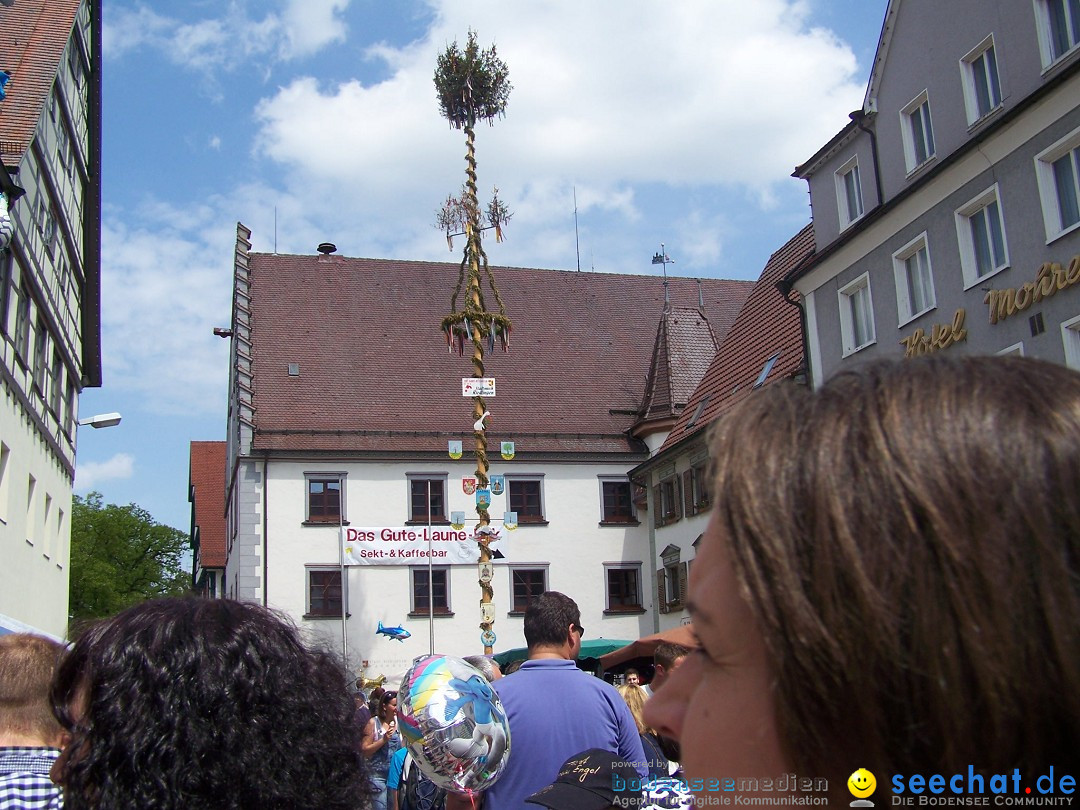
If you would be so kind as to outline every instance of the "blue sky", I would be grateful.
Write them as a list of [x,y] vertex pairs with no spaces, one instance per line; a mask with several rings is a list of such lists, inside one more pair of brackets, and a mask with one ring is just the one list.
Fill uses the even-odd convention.
[[514,213],[505,242],[487,249],[495,264],[566,269],[576,267],[573,201],[576,188],[581,268],[616,272],[653,273],[650,259],[663,241],[679,275],[756,279],[768,257],[810,219],[806,185],[789,174],[839,130],[861,103],[887,0],[541,0],[514,3],[479,0],[187,0],[171,3],[112,0],[104,7],[103,388],[83,392],[80,415],[120,410],[125,418],[118,428],[80,431],[75,492],[101,491],[108,502],[140,504],[162,522],[187,530],[188,442],[225,438],[228,342],[212,336],[214,326],[229,326],[232,247],[237,220],[252,228],[256,251],[312,254],[318,242],[333,241],[344,256],[456,261],[433,224],[435,209],[463,182],[463,136],[440,118],[431,79],[438,52],[474,27],[482,44],[496,43],[514,84],[505,120],[477,130],[480,190],[496,187]]

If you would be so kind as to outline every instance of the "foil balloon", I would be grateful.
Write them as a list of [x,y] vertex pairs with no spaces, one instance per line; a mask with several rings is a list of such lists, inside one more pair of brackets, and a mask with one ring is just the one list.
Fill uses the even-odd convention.
[[459,658],[442,655],[426,655],[415,659],[402,681],[398,694],[398,726],[405,744],[424,774],[441,787],[456,793],[467,794],[484,790],[498,779],[510,754],[510,731],[505,712],[498,697],[480,671]]

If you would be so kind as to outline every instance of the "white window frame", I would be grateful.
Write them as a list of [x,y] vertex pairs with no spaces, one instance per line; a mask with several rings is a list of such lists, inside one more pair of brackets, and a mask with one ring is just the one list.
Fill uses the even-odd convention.
[[[968,124],[973,125],[983,119],[988,117],[1002,107],[1003,96],[1000,84],[1000,72],[997,62],[997,55],[993,34],[990,34],[960,60],[960,66]],[[979,104],[977,76],[981,70],[986,79],[990,105],[984,113],[980,111]],[[987,59],[988,54],[993,54],[994,68],[992,76]],[[996,102],[993,96],[995,86],[997,91]]]
[[[936,308],[936,296],[933,270],[927,232],[924,231],[901,248],[892,255],[898,314],[898,326],[902,327],[909,322]],[[923,308],[916,310],[910,297],[907,267],[907,261],[921,251],[925,252],[928,277],[927,302]]]
[[[834,176],[835,180],[840,224],[841,231],[849,227],[865,215],[865,208],[861,185],[861,172],[859,166],[858,157],[856,154],[836,171]],[[850,176],[853,180],[854,184],[856,211],[852,212],[847,195],[847,181]]]
[[304,619],[341,619],[341,613],[329,613],[311,614],[311,576],[312,572],[327,573],[337,573],[341,579],[341,597],[346,616],[350,615],[348,608],[348,582],[347,569],[343,570],[340,565],[320,564],[306,564],[304,570],[305,608]]
[[[933,132],[932,118],[927,89],[923,91],[900,110],[901,126],[907,171],[909,175],[932,161],[936,156],[936,142]],[[922,133],[923,145],[927,157],[920,162],[917,157],[913,115],[921,109],[925,109],[925,127]],[[929,139],[925,138],[929,132]]]
[[[1058,196],[1053,163],[1080,148],[1080,128],[1077,128],[1055,143],[1034,157],[1035,169],[1040,196],[1047,244],[1080,227],[1080,220],[1068,225],[1063,223],[1060,201]],[[1074,160],[1074,184],[1080,185],[1080,172],[1075,170],[1079,155]],[[1078,202],[1080,202],[1080,187],[1077,191]]]
[[[1044,71],[1049,69],[1075,51],[1080,43],[1080,25],[1071,26],[1066,14],[1066,33],[1071,36],[1071,43],[1065,50],[1058,54],[1054,55],[1053,34],[1049,4],[1058,0],[1033,0],[1040,51]],[[1067,5],[1075,0],[1060,0]],[[1072,27],[1072,31],[1067,30]]]
[[[619,562],[604,562],[604,579],[603,577],[605,613],[623,614],[645,612],[642,576],[642,561],[621,561]],[[623,607],[613,608],[610,601],[610,589],[609,572],[615,570],[629,570],[636,571],[637,577],[637,605],[633,607]]]
[[1023,342],[1021,341],[1006,347],[994,353],[998,356],[1006,356],[1014,354],[1021,357],[1025,356],[1025,351]]
[[[964,289],[968,290],[1010,267],[1009,251],[999,184],[995,184],[974,197],[957,209],[954,215],[964,283]],[[1001,266],[995,266],[988,272],[980,276],[978,272],[975,241],[972,232],[972,219],[979,211],[984,211],[989,219],[989,206],[995,202],[997,206],[998,227],[1000,228],[1003,256]]]
[[[864,273],[838,290],[838,300],[843,351],[842,356],[847,357],[876,343],[876,329],[871,286],[868,272]],[[862,289],[866,289],[867,299],[867,310],[869,314],[869,337],[861,344],[855,345],[855,325],[851,310],[851,299]]]
[[1070,368],[1080,370],[1080,314],[1061,323],[1061,328],[1065,359],[1065,365]]

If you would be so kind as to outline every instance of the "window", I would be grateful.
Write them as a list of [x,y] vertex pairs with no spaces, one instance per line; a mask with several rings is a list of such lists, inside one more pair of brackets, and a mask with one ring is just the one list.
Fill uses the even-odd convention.
[[344,510],[342,504],[342,492],[345,475],[337,473],[309,473],[305,475],[307,487],[307,514],[306,521],[310,523],[344,523]]
[[75,399],[77,391],[76,387],[72,378],[68,375],[67,379],[66,396],[66,404],[64,416],[64,425],[66,431],[70,437],[74,431],[75,417]]
[[45,390],[47,369],[46,360],[48,353],[48,332],[45,322],[39,318],[36,331],[33,370],[33,381],[39,392],[43,394]]
[[1074,48],[1080,39],[1080,0],[1037,0],[1036,5],[1038,20],[1038,31],[1040,48],[1044,67],[1049,66]]
[[680,479],[673,474],[671,476],[660,481],[654,488],[654,500],[656,507],[656,514],[654,518],[654,526],[659,527],[676,522],[681,519],[681,494]]
[[906,323],[935,307],[935,295],[926,233],[925,232],[892,255],[897,296],[899,326]]
[[10,478],[9,474],[10,454],[10,449],[6,444],[0,443],[0,522],[6,523],[7,519],[7,513],[9,502],[9,484]]
[[36,537],[36,528],[35,497],[37,480],[33,475],[28,475],[28,481],[26,515],[26,542],[33,546]]
[[1061,327],[1065,353],[1065,365],[1070,368],[1080,370],[1080,315],[1062,322]]
[[955,216],[965,289],[972,287],[979,281],[1007,267],[1008,259],[1001,208],[998,196],[998,187],[996,185],[971,200],[959,209]]
[[709,479],[707,462],[703,462],[683,472],[683,488],[685,512],[687,516],[695,515],[707,509],[710,503],[709,490]]
[[864,274],[838,291],[841,331],[844,357],[871,345],[876,339],[873,317],[872,301],[868,274]]
[[408,474],[410,492],[409,523],[448,523],[445,498],[447,474],[431,475],[418,475]]
[[[449,568],[433,566],[431,570],[431,590],[435,615],[451,615],[449,595]],[[411,568],[412,584],[412,614],[429,616],[429,573],[427,565],[420,567]]]
[[52,365],[50,370],[49,397],[50,408],[59,423],[60,420],[62,397],[62,370],[63,366],[59,351],[54,348],[52,361]]
[[1076,129],[1060,141],[1038,155],[1035,160],[1036,174],[1040,192],[1047,243],[1076,227],[1080,222],[1080,146],[1080,129]]
[[778,352],[773,354],[766,360],[760,373],[752,387],[754,389],[762,387],[765,383],[770,373],[778,359],[780,353]]
[[841,230],[847,227],[863,215],[864,211],[859,168],[857,157],[853,157],[836,172],[835,178],[839,205],[840,223]]
[[30,296],[29,291],[23,283],[17,290],[17,301],[16,322],[14,340],[15,348],[21,360],[25,363],[28,358],[29,351],[30,313]]
[[998,107],[1002,101],[995,49],[992,35],[978,45],[961,60],[961,67],[968,124],[973,124],[987,115]]
[[519,524],[530,523],[546,523],[543,510],[542,485],[542,477],[516,477],[506,476],[506,481],[509,498],[509,511],[517,511]]
[[334,567],[318,568],[310,567],[306,569],[308,598],[306,618],[315,617],[327,617],[340,618],[342,614],[342,584],[340,568]]
[[907,169],[909,173],[921,166],[934,156],[935,150],[928,96],[925,91],[901,110],[902,131]]
[[547,590],[547,567],[515,567],[510,567],[512,599],[512,613],[523,613],[536,598]]
[[637,523],[632,502],[631,483],[625,478],[620,479],[600,480],[601,496],[601,523],[609,523],[622,524]]
[[606,597],[606,612],[643,612],[641,594],[641,563],[605,563],[605,577],[607,590]]
[[46,493],[44,503],[43,534],[43,556],[50,559],[55,552],[54,547],[53,538],[50,525],[52,514],[53,501],[52,496]]
[[666,613],[676,609],[681,609],[686,603],[688,568],[687,562],[674,561],[666,564],[657,571],[657,595],[659,612]]

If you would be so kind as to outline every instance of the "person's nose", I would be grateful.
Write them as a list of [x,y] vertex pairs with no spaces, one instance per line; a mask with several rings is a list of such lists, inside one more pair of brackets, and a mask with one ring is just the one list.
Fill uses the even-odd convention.
[[697,655],[692,654],[676,669],[670,673],[664,683],[645,704],[644,713],[645,723],[663,736],[679,739],[688,703],[700,676],[701,665]]

